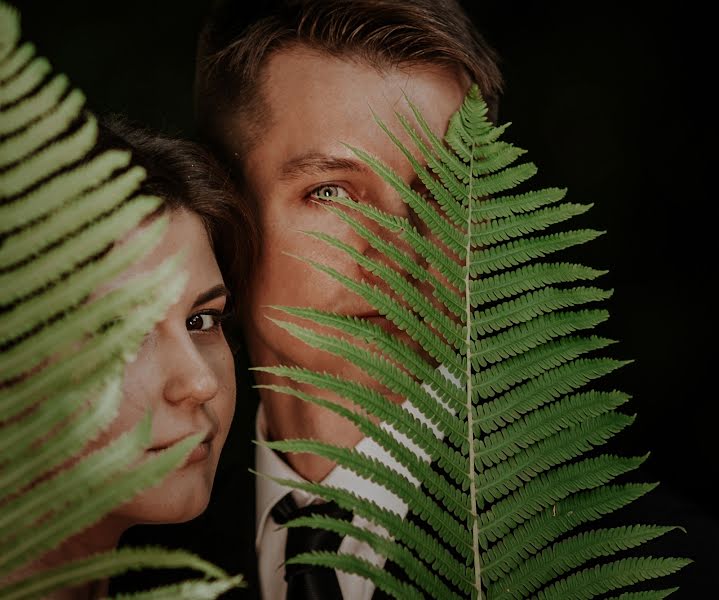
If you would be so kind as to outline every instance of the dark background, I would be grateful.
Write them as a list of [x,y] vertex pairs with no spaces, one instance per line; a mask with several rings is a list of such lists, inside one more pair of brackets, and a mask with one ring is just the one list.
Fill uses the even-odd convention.
[[[713,261],[717,230],[709,197],[710,133],[715,107],[712,89],[716,68],[710,48],[714,35],[707,9],[653,5],[651,12],[623,4],[496,1],[465,3],[476,23],[502,56],[506,85],[499,120],[514,122],[507,137],[526,149],[541,170],[533,185],[567,186],[571,201],[595,203],[593,210],[578,222],[608,232],[580,254],[586,264],[612,270],[603,283],[616,291],[608,306],[613,316],[603,333],[622,341],[614,347],[614,356],[636,360],[612,378],[612,384],[634,396],[630,410],[638,414],[637,422],[617,443],[623,452],[653,452],[637,478],[663,482],[658,491],[621,513],[622,520],[684,525],[689,533],[672,533],[655,547],[660,554],[691,557],[697,561],[672,580],[683,585],[676,598],[711,597],[719,522],[715,509],[717,410],[709,376],[715,366],[709,343],[716,335],[712,280],[717,274]],[[207,3],[160,0],[117,3],[66,0],[62,2],[20,1],[25,35],[87,94],[89,106],[97,112],[124,112],[139,121],[173,134],[193,135],[191,96],[195,39]],[[255,398],[247,389],[244,368],[239,367],[238,413],[217,480],[212,507],[200,520],[183,526],[137,529],[128,540],[188,546],[231,571],[251,574],[253,489],[246,467],[250,464]]]

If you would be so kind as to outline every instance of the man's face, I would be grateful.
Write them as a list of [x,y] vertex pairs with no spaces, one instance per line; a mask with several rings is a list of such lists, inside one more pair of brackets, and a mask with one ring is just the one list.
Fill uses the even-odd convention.
[[[424,188],[404,156],[374,121],[373,112],[398,133],[397,111],[411,118],[405,95],[419,108],[436,134],[443,135],[451,115],[458,109],[470,82],[449,68],[424,65],[379,70],[362,62],[338,58],[300,47],[281,51],[272,56],[265,67],[262,94],[271,112],[267,127],[243,162],[243,171],[258,200],[264,237],[261,260],[251,287],[246,332],[254,365],[295,365],[367,380],[345,362],[324,352],[313,350],[281,329],[266,317],[287,317],[268,307],[275,305],[311,307],[347,315],[367,316],[384,325],[376,310],[332,278],[295,258],[299,256],[329,265],[351,279],[384,285],[347,255],[303,233],[317,230],[336,237],[374,259],[377,253],[345,223],[322,206],[328,197],[345,196],[399,216],[414,218],[395,190],[360,161],[344,144],[362,148],[393,169],[407,184],[421,192]],[[367,221],[362,221],[386,238],[388,233]],[[407,143],[407,136],[398,136]]]

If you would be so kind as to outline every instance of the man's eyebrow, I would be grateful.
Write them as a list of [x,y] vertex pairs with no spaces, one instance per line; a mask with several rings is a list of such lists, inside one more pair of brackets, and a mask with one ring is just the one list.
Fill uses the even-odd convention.
[[370,172],[365,164],[357,159],[335,157],[315,152],[292,158],[283,163],[280,169],[280,180],[290,180],[302,175],[311,175],[333,170],[343,170],[364,173]]
[[230,293],[224,284],[219,284],[198,295],[192,306],[193,309],[214,299],[225,296],[229,298]]

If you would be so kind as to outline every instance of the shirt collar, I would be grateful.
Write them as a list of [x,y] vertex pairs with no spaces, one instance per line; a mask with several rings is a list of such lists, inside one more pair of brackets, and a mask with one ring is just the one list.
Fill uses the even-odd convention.
[[[294,490],[278,483],[269,477],[285,479],[301,482],[307,481],[297,473],[274,451],[261,444],[267,440],[266,418],[262,402],[260,402],[256,420],[256,437],[255,466],[259,475],[257,479],[256,525],[256,547],[259,547],[271,510],[282,497],[291,492],[299,507],[306,506],[313,502],[317,497],[302,490]],[[375,503],[380,506],[394,511],[402,517],[406,515],[408,509],[405,503],[394,494],[382,486],[371,481],[360,477],[350,470],[337,465],[324,479],[322,483],[333,487],[345,489]],[[358,442],[355,449],[398,471],[406,477],[413,479],[402,465],[396,462],[391,455],[372,439],[365,437]],[[412,442],[389,425],[384,423],[380,425],[401,440],[425,462],[429,462],[429,457]],[[438,439],[443,437],[437,428],[407,400],[400,406],[431,427]],[[439,365],[439,372],[455,385],[459,386],[459,381],[451,375],[444,365]],[[433,390],[424,384],[422,387],[452,412]],[[420,482],[412,481],[416,486]]]
[[307,506],[315,497],[301,490],[294,490],[285,486],[270,478],[287,479],[300,482],[307,482],[297,473],[273,450],[263,445],[267,440],[267,428],[265,415],[262,402],[259,403],[256,421],[256,439],[258,443],[255,450],[255,466],[258,473],[256,485],[256,547],[258,548],[270,513],[275,504],[289,492],[292,492],[298,506]]
[[[259,548],[271,510],[282,497],[291,492],[298,506],[307,506],[318,497],[301,490],[294,490],[275,481],[269,477],[281,478],[299,482],[307,482],[274,451],[261,444],[267,440],[266,418],[262,403],[259,404],[256,422],[256,438],[258,442],[255,453],[255,465],[259,475],[257,480],[256,525],[256,547]],[[393,511],[404,517],[407,512],[407,505],[394,494],[382,486],[374,482],[360,477],[352,471],[341,466],[335,466],[320,483],[326,485],[347,490],[380,506]],[[395,461],[385,450],[370,438],[364,437],[355,445],[355,450],[362,453],[404,473],[404,468]]]

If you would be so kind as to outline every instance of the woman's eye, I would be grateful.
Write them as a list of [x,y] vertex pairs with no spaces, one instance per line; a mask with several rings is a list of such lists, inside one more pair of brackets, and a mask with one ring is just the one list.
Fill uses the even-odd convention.
[[219,324],[219,320],[218,315],[207,313],[200,313],[190,317],[186,322],[187,331],[207,331],[216,328]]
[[343,187],[336,185],[324,185],[315,189],[310,193],[310,197],[319,200],[328,200],[339,197],[346,198],[350,197],[347,191]]

